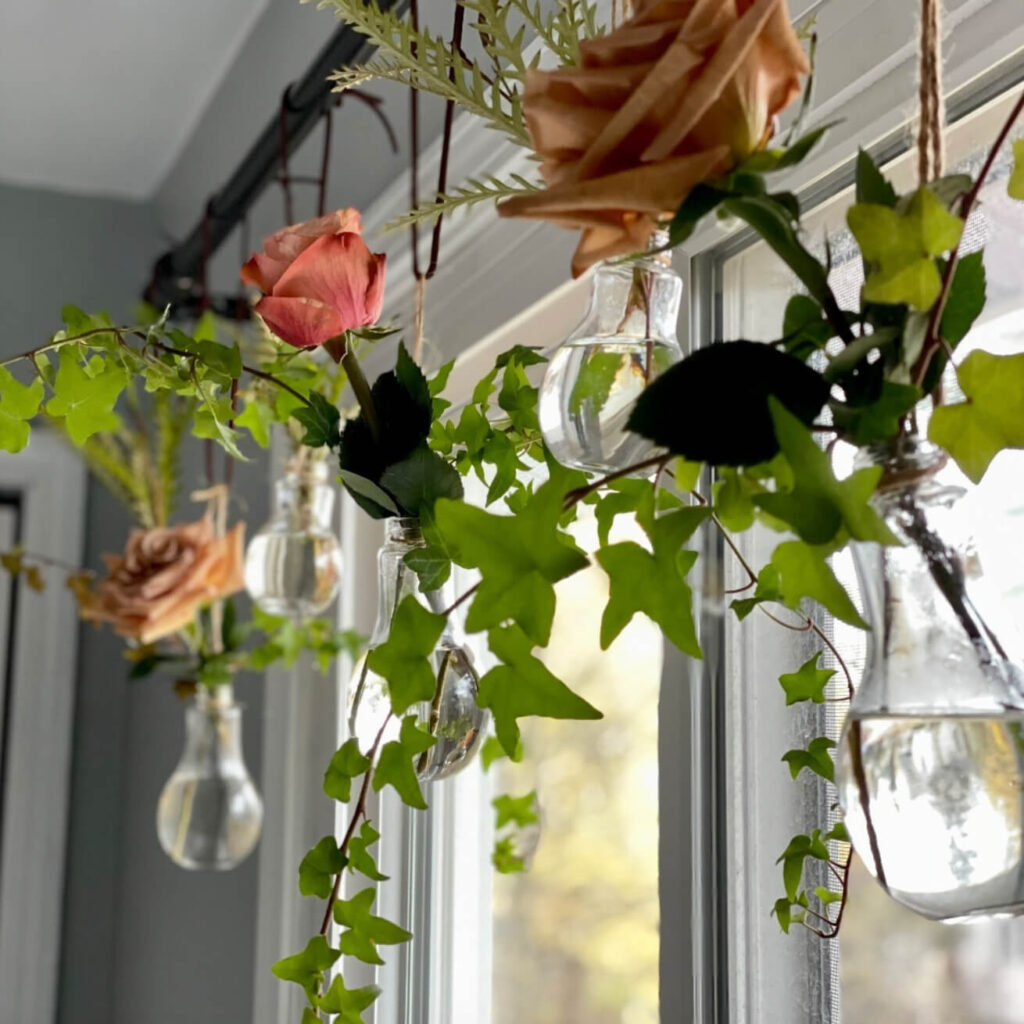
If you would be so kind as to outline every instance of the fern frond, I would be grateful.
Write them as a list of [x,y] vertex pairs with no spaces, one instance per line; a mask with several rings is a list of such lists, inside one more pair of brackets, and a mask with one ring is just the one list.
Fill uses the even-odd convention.
[[507,182],[492,176],[481,179],[472,178],[454,190],[432,201],[422,203],[412,211],[386,224],[382,230],[386,232],[407,227],[411,224],[434,219],[461,209],[469,209],[483,202],[496,202],[510,197],[536,193],[540,188],[519,175],[513,174]]
[[152,502],[155,513],[160,523],[170,523],[177,504],[180,475],[180,451],[181,443],[195,408],[193,401],[162,391],[154,394],[154,416],[156,429],[154,458],[155,466],[155,484]]
[[103,433],[94,435],[78,450],[92,475],[120,502],[128,509],[139,524],[147,528],[155,525],[145,475],[136,471],[130,447],[114,434]]
[[333,8],[340,17],[377,47],[381,56],[356,69],[343,69],[331,76],[339,91],[352,87],[358,81],[364,82],[370,77],[386,78],[451,101],[507,135],[519,145],[529,146],[529,139],[518,103],[511,101],[507,82],[500,77],[487,79],[478,66],[452,50],[445,41],[424,30],[414,30],[408,19],[380,9],[373,0],[320,0],[318,6]]

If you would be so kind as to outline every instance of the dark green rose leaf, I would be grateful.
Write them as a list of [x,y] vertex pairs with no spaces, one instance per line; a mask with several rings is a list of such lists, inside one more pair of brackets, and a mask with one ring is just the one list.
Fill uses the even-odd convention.
[[743,341],[716,344],[697,351],[667,371],[641,394],[627,427],[690,461],[721,465],[751,465],[771,459],[780,450],[767,400],[773,396],[805,426],[814,422],[829,396],[829,386],[824,379],[797,359],[766,344]]

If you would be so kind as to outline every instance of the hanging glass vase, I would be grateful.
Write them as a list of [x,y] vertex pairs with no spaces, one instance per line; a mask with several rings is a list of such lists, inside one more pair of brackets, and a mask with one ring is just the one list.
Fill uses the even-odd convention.
[[901,546],[856,545],[855,559],[870,630],[865,671],[850,708],[839,752],[839,792],[846,828],[866,867],[894,899],[926,917],[943,920],[1024,912],[1024,678],[1013,631],[996,630],[999,606],[986,600],[985,580],[958,505],[964,489],[941,482],[944,453],[928,443],[911,436],[872,456],[885,467],[876,504]]
[[185,708],[185,746],[179,763],[165,785],[159,798],[156,822],[159,841],[167,856],[181,867],[194,870],[230,870],[242,862],[255,847],[260,837],[263,812],[262,800],[243,760],[241,733],[242,708],[235,702],[231,685],[212,689],[200,686]]
[[[592,277],[590,305],[584,318],[552,356],[539,392],[539,421],[544,440],[552,455],[565,466],[603,474],[615,472],[642,460],[656,451],[652,442],[625,429],[636,399],[653,380],[682,358],[676,334],[683,280],[670,267],[668,254],[652,254],[632,263],[606,263],[599,266]],[[668,236],[658,232],[652,241],[652,249],[664,244]]]
[[[432,700],[423,703],[416,709],[420,725],[436,738],[436,744],[421,755],[415,767],[421,781],[441,779],[456,773],[470,762],[483,741],[488,713],[477,705],[478,679],[471,652],[463,640],[456,618],[451,615],[431,659],[438,684]],[[348,696],[350,734],[356,737],[363,752],[371,748],[390,711],[386,681],[367,667],[368,652],[386,641],[397,605],[410,593],[436,614],[450,606],[453,600],[451,583],[431,592],[421,592],[416,574],[404,563],[404,556],[411,550],[425,544],[416,518],[393,518],[385,521],[386,540],[378,555],[378,617],[366,652],[355,666]],[[385,742],[398,736],[400,722],[393,718],[384,735]]]
[[275,486],[275,511],[270,521],[254,535],[247,549],[244,569],[246,589],[260,609],[272,615],[301,619],[317,615],[326,609],[338,592],[341,572],[341,550],[331,522],[336,492],[329,482],[327,462],[310,456],[311,449],[302,449],[286,464],[284,476]]

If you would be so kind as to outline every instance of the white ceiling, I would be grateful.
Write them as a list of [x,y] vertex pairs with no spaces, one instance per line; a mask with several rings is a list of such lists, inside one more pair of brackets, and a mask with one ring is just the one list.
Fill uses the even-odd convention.
[[151,197],[176,159],[268,0],[4,0],[0,0],[0,181],[77,193],[143,199]]

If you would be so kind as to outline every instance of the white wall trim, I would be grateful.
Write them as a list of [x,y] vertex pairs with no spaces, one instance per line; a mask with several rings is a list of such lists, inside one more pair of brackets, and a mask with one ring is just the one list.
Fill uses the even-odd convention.
[[[0,829],[0,1019],[6,1022],[53,1022],[56,1013],[71,750],[79,623],[74,600],[57,579],[50,579],[44,593],[36,594],[22,586],[13,640],[13,667],[3,817]],[[25,452],[15,455],[0,452],[0,487],[21,495],[22,542],[26,550],[42,553],[71,565],[82,564],[86,481],[84,465],[55,435],[38,428]]]

